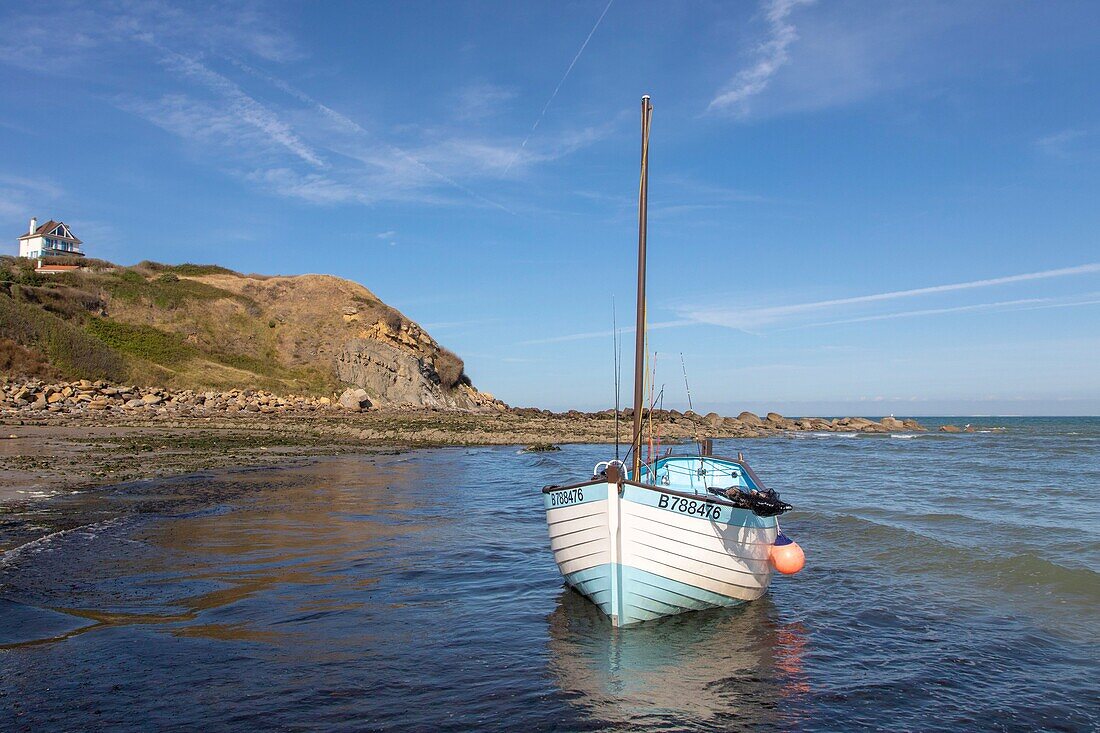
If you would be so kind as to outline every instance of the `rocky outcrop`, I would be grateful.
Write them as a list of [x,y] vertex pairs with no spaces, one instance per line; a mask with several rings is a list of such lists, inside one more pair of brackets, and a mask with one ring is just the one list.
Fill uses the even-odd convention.
[[793,421],[775,412],[768,412],[764,421],[770,426],[780,429],[791,429],[795,427],[795,425]]
[[759,427],[763,425],[763,421],[755,414],[751,412],[745,411],[738,415],[737,419],[742,423],[751,427]]
[[38,379],[0,385],[0,414],[35,412],[69,415],[93,412],[133,414],[143,413],[200,416],[215,414],[340,411],[329,397],[291,395],[280,396],[263,390],[193,391],[111,384],[104,381],[81,380],[74,382],[46,383]]
[[345,409],[357,412],[370,408],[372,404],[365,389],[359,388],[349,388],[338,398],[338,404]]
[[387,406],[407,406],[446,409],[503,409],[504,405],[488,394],[476,391],[465,379],[453,386],[447,386],[432,353],[418,353],[403,349],[393,344],[371,338],[357,338],[347,341],[335,360],[336,373],[339,380],[362,388],[374,403]]
[[[501,410],[504,404],[474,389],[461,358],[435,341],[423,328],[359,283],[328,275],[267,276],[242,274],[211,265],[164,265],[147,261],[128,269],[97,260],[83,270],[28,286],[10,280],[0,284],[0,376],[22,379],[87,379],[194,390],[199,393],[234,389],[339,394],[349,387],[368,393],[356,403],[349,395],[347,409],[404,406],[435,408]],[[23,262],[0,256],[0,270],[22,271]]]
[[[398,405],[376,403],[365,388],[355,387],[347,389],[337,398],[295,395],[278,395],[265,390],[239,389],[220,391],[181,390],[127,385],[114,385],[102,380],[48,383],[37,379],[0,384],[0,414],[34,412],[62,414],[81,414],[89,412],[118,413],[149,413],[185,416],[244,413],[327,412],[335,413],[360,412]],[[504,412],[508,406],[488,395],[464,385],[456,389],[453,394],[427,395],[432,399],[451,399],[449,403],[438,406],[488,412]],[[404,406],[425,407],[411,402]]]

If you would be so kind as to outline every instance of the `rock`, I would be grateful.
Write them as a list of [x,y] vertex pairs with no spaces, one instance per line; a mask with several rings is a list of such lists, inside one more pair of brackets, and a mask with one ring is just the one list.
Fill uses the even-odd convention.
[[534,443],[525,447],[524,452],[548,452],[561,451],[560,447],[550,443]]
[[161,396],[154,394],[146,394],[141,398],[145,404],[150,405],[156,405],[162,402],[163,398]]
[[763,425],[763,421],[756,414],[746,411],[739,414],[737,419],[744,424],[753,427],[759,427]]
[[455,408],[471,409],[487,405],[476,398],[477,391],[445,387],[432,356],[421,356],[389,343],[367,338],[356,338],[348,341],[336,357],[335,363],[337,378],[346,383],[364,388],[377,397],[380,404],[422,407]]
[[359,388],[347,388],[340,397],[338,402],[340,406],[345,409],[357,412],[371,407],[371,403],[369,395],[365,389]]
[[790,429],[796,426],[793,421],[775,412],[768,412],[765,418],[765,423],[766,423],[773,427],[783,429]]
[[724,418],[714,412],[709,412],[703,419],[704,421],[710,428],[719,429],[724,425]]
[[902,430],[906,429],[904,422],[892,416],[888,416],[881,419],[880,423],[885,427],[892,430]]
[[946,433],[957,433],[962,432],[960,428],[954,425],[944,425],[940,427],[939,431]]

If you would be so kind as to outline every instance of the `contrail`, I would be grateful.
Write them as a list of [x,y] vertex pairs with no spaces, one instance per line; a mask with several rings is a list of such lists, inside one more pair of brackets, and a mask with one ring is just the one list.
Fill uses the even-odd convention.
[[504,173],[508,172],[525,148],[527,144],[541,122],[547,111],[577,62],[610,8],[615,0],[610,0],[582,44],[538,116],[531,129],[506,167]]
[[1007,276],[888,292],[790,305],[747,309],[711,309],[701,308],[685,313],[690,319],[715,325],[740,328],[747,320],[763,325],[780,319],[807,313],[849,305],[887,301],[891,300],[967,290],[1076,275],[1100,273],[1100,263],[1088,263],[1076,266]]
[[[1100,273],[1100,263],[1087,263],[1076,266],[970,281],[791,305],[741,310],[686,310],[681,313],[687,318],[651,324],[650,330],[702,325],[718,326],[736,329],[754,335],[760,335],[748,328],[766,327],[778,321],[840,306],[877,302],[983,288],[1062,277]],[[1097,293],[1091,292],[1077,297],[1091,299],[1060,303],[1055,298],[1037,298],[871,315],[840,320],[802,324],[774,330],[779,332],[815,327],[948,313],[1008,308],[1015,310],[1025,310],[1066,307],[1096,304]],[[613,331],[594,331],[518,342],[524,345],[554,343],[607,337],[613,335]],[[634,328],[623,328],[624,333],[632,332]]]

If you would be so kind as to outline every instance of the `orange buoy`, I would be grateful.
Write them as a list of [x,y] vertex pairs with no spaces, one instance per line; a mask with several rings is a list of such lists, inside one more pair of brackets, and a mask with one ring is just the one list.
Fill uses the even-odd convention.
[[778,572],[788,575],[796,574],[804,567],[805,559],[804,553],[800,546],[780,531],[777,536],[776,540],[770,550],[770,557],[772,564]]

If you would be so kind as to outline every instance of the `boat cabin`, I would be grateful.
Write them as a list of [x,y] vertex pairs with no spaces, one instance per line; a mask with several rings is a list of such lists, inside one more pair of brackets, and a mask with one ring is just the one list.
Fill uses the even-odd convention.
[[735,460],[705,455],[685,456],[672,456],[663,457],[640,468],[638,482],[665,487],[676,491],[704,496],[716,492],[709,489],[725,491],[733,486],[743,491],[760,490],[761,487],[748,466]]

